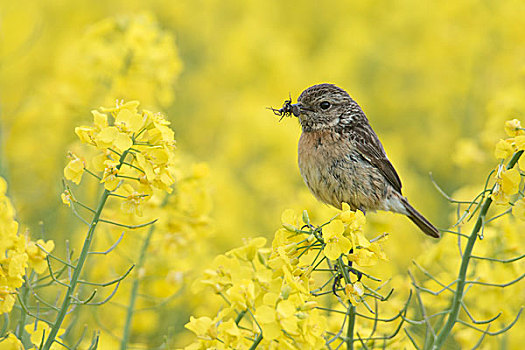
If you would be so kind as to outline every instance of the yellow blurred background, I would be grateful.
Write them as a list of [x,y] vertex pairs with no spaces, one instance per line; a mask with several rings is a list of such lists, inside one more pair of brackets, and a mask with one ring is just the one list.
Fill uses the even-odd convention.
[[[313,223],[336,212],[315,200],[303,183],[296,164],[297,143],[301,128],[295,119],[285,118],[281,121],[266,107],[279,107],[289,95],[295,100],[303,89],[318,82],[332,82],[346,89],[363,108],[400,175],[406,197],[438,227],[449,227],[453,211],[432,184],[428,172],[449,193],[480,184],[497,160],[492,156],[494,142],[504,136],[502,126],[506,119],[522,118],[525,110],[525,2],[519,0],[442,2],[409,0],[390,2],[346,1],[171,1],[165,0],[141,1],[21,1],[0,3],[0,175],[6,178],[19,221],[37,239],[43,230],[47,238],[60,242],[72,235],[74,219],[60,201],[62,172],[68,150],[75,147],[74,127],[91,121],[89,110],[114,104],[116,99],[139,100],[145,108],[166,113],[176,133],[177,147],[185,163],[207,162],[213,233],[206,241],[214,255],[240,245],[244,237],[272,236],[284,209],[309,210]],[[405,272],[412,260],[434,245],[403,217],[387,213],[368,214],[370,236],[387,231],[393,235],[385,249],[392,262],[387,273]],[[134,341],[157,346],[155,335],[180,332],[191,310],[180,306],[171,326],[138,328]]]

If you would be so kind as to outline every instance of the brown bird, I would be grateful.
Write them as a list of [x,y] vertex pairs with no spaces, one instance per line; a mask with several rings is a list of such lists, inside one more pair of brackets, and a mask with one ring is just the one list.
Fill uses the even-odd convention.
[[282,116],[292,114],[299,118],[302,130],[298,148],[298,161],[301,174],[307,186],[320,201],[341,209],[343,202],[347,202],[354,211],[358,209],[363,212],[379,210],[390,211],[405,215],[411,220],[426,234],[436,238],[440,237],[439,231],[408,202],[401,192],[402,185],[399,176],[387,157],[382,145],[361,108],[349,95],[346,91],[332,84],[320,84],[309,87],[302,92],[296,104],[292,104],[290,100],[286,101],[282,108],[273,111]]

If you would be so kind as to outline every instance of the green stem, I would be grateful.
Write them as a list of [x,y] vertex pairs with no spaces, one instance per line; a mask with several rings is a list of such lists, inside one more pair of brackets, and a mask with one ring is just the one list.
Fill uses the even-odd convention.
[[[478,234],[483,224],[487,212],[492,203],[492,198],[489,196],[483,203],[477,220],[467,242],[463,255],[457,280],[457,285],[447,321],[441,329],[432,345],[432,350],[437,350],[441,348],[448,337],[454,326],[457,321],[460,310],[466,284],[466,276],[474,245],[478,237]],[[513,155],[506,168],[507,169],[512,169],[524,151],[519,151]],[[494,186],[490,192],[490,194],[494,190]]]
[[245,310],[244,310],[240,312],[239,313],[236,318],[235,321],[235,322],[238,326],[239,323],[245,315],[247,311]]
[[133,282],[131,292],[130,299],[127,310],[127,314],[122,337],[121,344],[121,349],[123,350],[127,349],[127,344],[129,340],[134,309],[134,307],[138,293],[139,286],[140,282],[140,270],[144,264],[147,250],[154,230],[154,226],[151,226],[144,240],[138,261],[136,267],[137,274]]
[[91,223],[78,260],[77,264],[74,269],[67,291],[59,312],[44,346],[42,350],[49,350],[54,342],[59,330],[66,315],[72,300],[72,297],[88,254],[89,249],[92,241],[97,224],[103,208],[109,195],[109,191],[105,190],[102,196]]
[[[24,330],[25,325],[26,313],[23,307],[19,310],[21,311],[20,318],[18,323],[18,327],[15,334],[17,338],[23,341],[24,339],[25,328]],[[30,282],[26,280],[23,285],[20,292],[20,297],[23,301],[25,304],[27,301],[27,297],[29,290],[29,288],[25,285]],[[29,345],[25,343],[24,343],[24,345]]]
[[[93,238],[96,227],[99,222],[100,216],[111,191],[104,190],[91,222],[80,254],[72,275],[63,301],[55,321],[42,349],[45,350],[49,350],[53,344],[59,331],[73,299],[73,296],[84,265],[86,261]],[[120,169],[129,151],[126,151],[121,155],[117,169]]]
[[[355,318],[356,314],[354,306],[349,299],[349,304],[348,309],[346,314],[348,318],[347,332],[346,339],[347,350],[353,350],[354,336]],[[344,263],[341,255],[337,261],[338,264],[346,284],[351,284],[351,279],[347,267]]]
[[254,341],[254,342],[249,349],[250,350],[255,350],[258,346],[260,342],[261,342],[263,338],[262,333],[258,334],[258,335]]
[[347,329],[346,342],[347,347],[345,347],[349,350],[353,350],[354,349],[353,345],[354,341],[353,340],[353,336],[355,324],[355,317],[356,313],[355,310],[355,306],[353,306],[350,301],[347,313],[348,321]]

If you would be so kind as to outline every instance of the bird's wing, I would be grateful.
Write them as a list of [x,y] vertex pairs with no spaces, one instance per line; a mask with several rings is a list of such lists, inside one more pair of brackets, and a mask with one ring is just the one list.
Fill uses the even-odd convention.
[[402,185],[399,177],[393,166],[388,159],[381,143],[377,136],[369,124],[366,122],[364,123],[357,123],[351,126],[353,127],[348,132],[349,136],[353,144],[366,160],[367,160],[382,173],[388,182],[401,194]]

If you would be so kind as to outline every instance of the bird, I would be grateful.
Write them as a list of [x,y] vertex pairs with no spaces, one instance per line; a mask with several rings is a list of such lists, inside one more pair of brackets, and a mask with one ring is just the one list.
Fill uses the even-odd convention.
[[358,210],[363,212],[381,210],[403,214],[416,224],[423,233],[434,238],[440,238],[439,230],[412,206],[402,194],[402,184],[397,172],[388,158],[382,144],[374,131],[361,107],[345,90],[333,84],[325,83],[308,87],[300,95],[294,105],[291,99],[286,101],[281,109],[272,109],[277,115],[293,115],[299,119],[302,130],[298,145],[298,163],[301,174],[307,186],[317,199],[338,209],[342,209],[342,203],[347,203],[353,211]]

